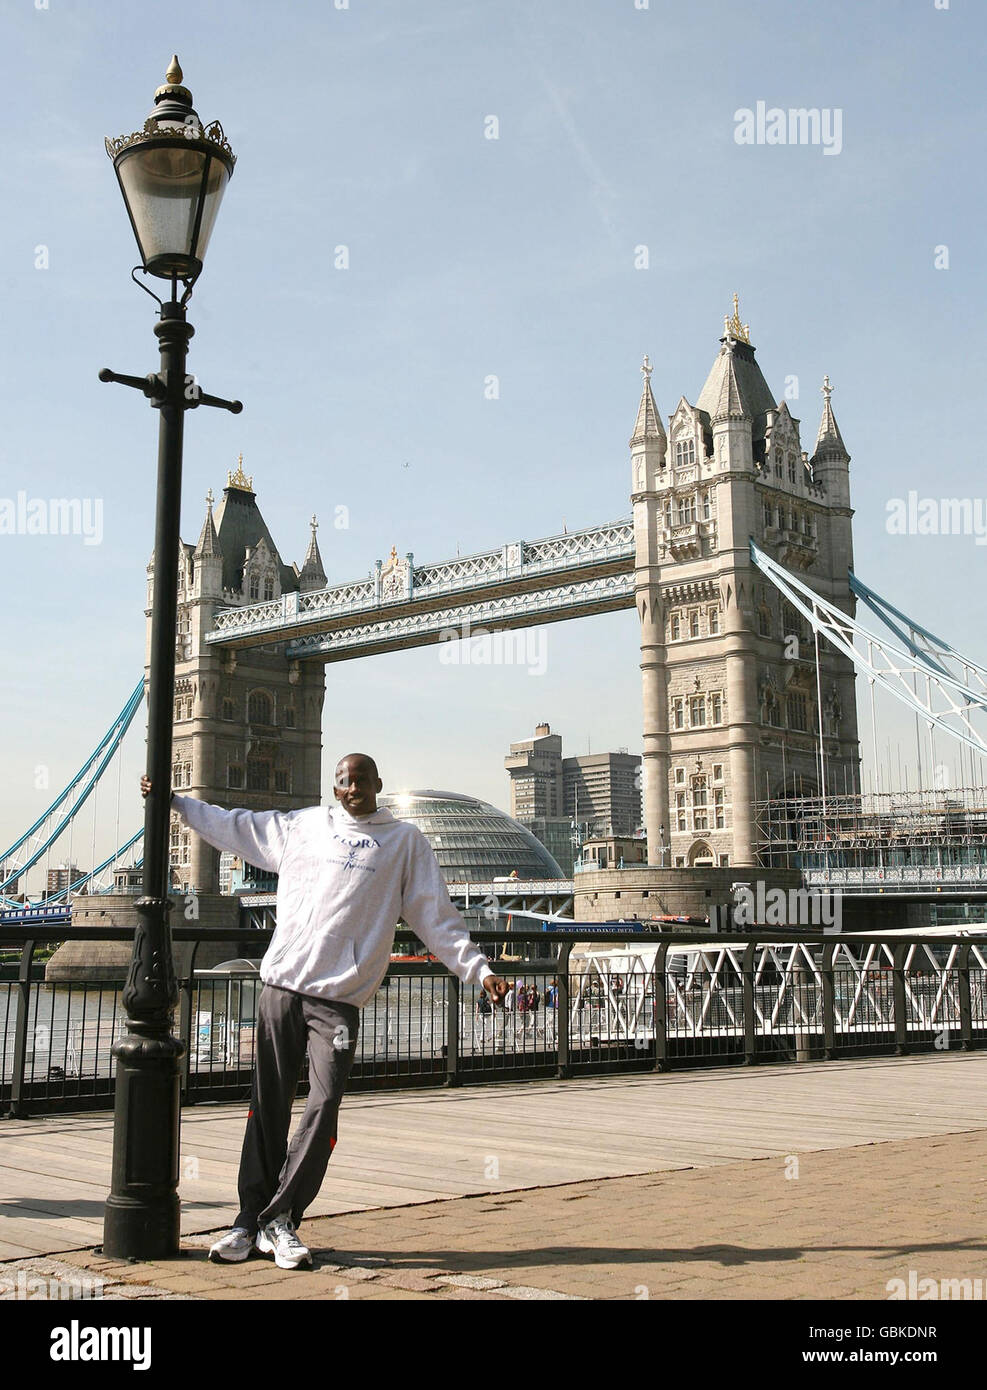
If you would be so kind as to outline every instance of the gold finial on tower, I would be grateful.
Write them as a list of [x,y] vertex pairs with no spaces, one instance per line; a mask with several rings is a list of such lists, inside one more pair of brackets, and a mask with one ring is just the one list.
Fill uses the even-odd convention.
[[724,325],[724,336],[731,337],[750,346],[749,324],[742,324],[739,315],[739,298],[736,292],[733,296],[733,317],[725,316]]
[[165,75],[166,82],[174,85],[181,84],[183,80],[183,74],[177,54],[172,56],[171,61]]
[[242,466],[243,457],[242,453],[238,455],[238,466],[236,472],[228,471],[228,487],[234,487],[243,490],[252,492],[252,474],[249,478],[244,474]]

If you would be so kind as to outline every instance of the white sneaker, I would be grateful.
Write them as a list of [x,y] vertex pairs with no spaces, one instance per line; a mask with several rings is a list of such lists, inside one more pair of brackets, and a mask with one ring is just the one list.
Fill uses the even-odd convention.
[[246,1260],[254,1248],[255,1242],[253,1235],[245,1228],[235,1227],[210,1247],[209,1260],[215,1262],[240,1262]]
[[295,1226],[288,1213],[284,1213],[259,1228],[256,1239],[256,1248],[263,1254],[274,1254],[276,1265],[283,1269],[295,1269],[302,1265],[313,1268],[312,1254],[297,1236]]

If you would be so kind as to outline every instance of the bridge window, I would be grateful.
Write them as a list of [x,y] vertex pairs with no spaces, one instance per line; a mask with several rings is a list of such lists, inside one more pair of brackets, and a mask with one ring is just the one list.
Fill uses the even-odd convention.
[[771,504],[765,502],[764,509],[764,525],[766,529],[771,529],[774,525],[774,510]]
[[706,698],[703,694],[690,697],[690,727],[702,727],[706,725]]
[[713,764],[712,772],[713,780],[716,781],[721,781],[723,777],[723,764]]
[[244,784],[244,773],[242,765],[238,764],[229,764],[227,772],[227,783],[229,788],[236,789],[241,789]]
[[807,707],[805,694],[795,692],[788,695],[786,699],[787,720],[789,728],[796,731],[807,731]]
[[709,828],[707,779],[704,775],[693,779],[692,788],[693,826],[694,830],[705,830]]
[[264,582],[264,601],[270,601],[274,599],[274,582],[272,578],[266,578]]
[[676,641],[680,639],[681,633],[681,622],[680,615],[676,612],[671,615],[670,620],[670,636],[671,640]]
[[676,808],[677,830],[684,833],[687,829],[686,792],[680,792],[676,794]]
[[294,708],[289,706],[284,709],[283,714],[284,727],[295,728],[295,712]]
[[248,758],[246,766],[247,784],[247,791],[269,791],[271,779],[271,762],[266,759],[254,759]]
[[252,600],[258,600],[260,591],[259,578],[255,575],[251,575],[249,583],[249,598]]
[[685,784],[685,770],[682,766],[675,769],[675,780],[676,784]]
[[291,793],[291,776],[290,769],[275,769],[275,791],[280,793],[287,794]]
[[689,615],[690,637],[697,638],[700,636],[700,619],[699,610],[692,610]]
[[718,635],[720,631],[720,620],[719,609],[714,607],[708,610],[708,615],[709,633],[712,635]]
[[695,522],[697,518],[696,500],[695,495],[690,495],[679,500],[679,520],[680,524],[690,524]]
[[784,613],[785,631],[796,636],[801,640],[805,640],[805,626],[800,614],[787,602],[784,606]]
[[270,725],[274,723],[273,700],[270,695],[263,691],[254,691],[249,695],[248,712],[249,723]]
[[772,633],[772,626],[770,613],[766,606],[762,606],[758,612],[758,624],[759,634],[764,637],[771,637]]
[[718,692],[710,695],[710,723],[719,725],[722,721],[722,694]]
[[677,441],[675,445],[675,467],[686,467],[694,464],[696,460],[695,440],[691,439]]
[[774,726],[780,726],[780,708],[778,698],[774,691],[769,689],[766,693],[764,699],[764,706],[765,710],[764,719],[767,724]]
[[234,717],[234,702],[232,698],[224,698],[222,705],[222,719],[228,721],[233,721]]
[[714,810],[715,828],[720,829],[725,828],[724,792],[722,788],[713,788],[713,802]]
[[675,729],[681,729],[685,728],[685,706],[684,697],[675,697],[673,700],[673,724]]
[[702,493],[702,515],[704,520],[709,521],[711,518],[711,501],[709,493]]
[[789,453],[788,458],[788,478],[791,483],[795,483],[796,479],[796,462],[794,453]]

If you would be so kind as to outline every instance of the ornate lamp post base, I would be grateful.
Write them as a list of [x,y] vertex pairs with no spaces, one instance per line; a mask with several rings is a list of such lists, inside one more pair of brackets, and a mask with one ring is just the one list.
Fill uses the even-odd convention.
[[[114,1128],[111,1191],[105,1204],[103,1253],[118,1258],[152,1259],[169,1257],[178,1252],[180,1236],[180,1202],[177,1189],[179,1173],[181,1062],[186,1045],[172,1034],[174,981],[169,922],[170,900],[143,897],[135,904],[140,920],[136,930],[134,955],[124,995],[129,1031],[112,1049],[116,1065]],[[159,1007],[142,1009],[143,1017],[133,1017],[137,992],[158,994]]]

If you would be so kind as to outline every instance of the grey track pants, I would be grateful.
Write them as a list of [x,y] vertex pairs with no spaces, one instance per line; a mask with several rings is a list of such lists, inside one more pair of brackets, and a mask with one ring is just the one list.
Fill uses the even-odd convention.
[[[252,1095],[239,1170],[240,1212],[235,1224],[250,1230],[287,1211],[297,1225],[319,1191],[336,1141],[338,1109],[353,1062],[360,1020],[358,1008],[265,985],[259,996]],[[287,1141],[293,1101],[306,1049],[309,1057],[310,1090],[305,1109],[289,1147]]]

